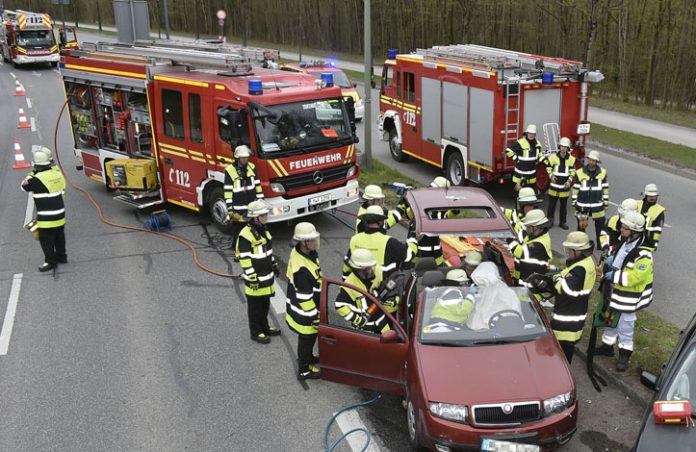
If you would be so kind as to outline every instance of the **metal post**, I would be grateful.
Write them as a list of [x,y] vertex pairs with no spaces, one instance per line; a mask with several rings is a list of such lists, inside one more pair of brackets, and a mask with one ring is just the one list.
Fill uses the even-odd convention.
[[298,26],[299,34],[299,42],[298,61],[302,62],[302,50],[304,34],[303,31],[303,15],[304,14],[300,13],[299,18],[299,28]]
[[167,40],[171,39],[170,38],[170,29],[169,25],[168,8],[168,0],[163,0],[163,8],[165,28],[165,35]]
[[99,4],[100,4],[99,0],[96,0],[97,17],[98,21],[98,28],[101,33],[102,29],[102,20],[100,12],[100,8]]
[[62,25],[64,29],[65,27],[65,18],[64,3],[65,2],[61,1],[61,11]]
[[130,12],[131,21],[132,33],[132,39],[133,41],[137,40],[137,35],[136,31],[135,18],[134,7],[133,0],[129,0]]
[[372,165],[372,153],[371,149],[372,129],[371,89],[372,73],[371,31],[371,0],[364,0],[364,88],[365,92],[364,99],[364,140],[364,161],[366,170],[370,170]]
[[157,0],[157,12],[158,18],[157,22],[158,26],[158,39],[161,39],[161,35],[162,15],[162,11],[161,4],[160,0]]
[[247,47],[248,31],[248,20],[250,13],[249,8],[250,6],[248,1],[246,1],[243,10],[244,19],[243,28],[243,41],[242,43],[243,47]]
[[199,26],[198,19],[198,12],[197,8],[199,3],[198,0],[194,0],[194,8],[193,12],[194,18],[195,35],[195,39],[198,41],[200,38]]

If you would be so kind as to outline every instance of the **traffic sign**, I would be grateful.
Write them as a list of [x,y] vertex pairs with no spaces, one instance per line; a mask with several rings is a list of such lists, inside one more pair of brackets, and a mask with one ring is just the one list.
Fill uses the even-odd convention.
[[226,13],[225,11],[221,9],[222,10],[218,10],[216,14],[217,18],[223,21],[226,19]]

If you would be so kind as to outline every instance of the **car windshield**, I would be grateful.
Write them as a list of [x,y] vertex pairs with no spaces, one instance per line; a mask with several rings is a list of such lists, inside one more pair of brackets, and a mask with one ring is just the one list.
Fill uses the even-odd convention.
[[690,349],[686,352],[677,372],[664,393],[666,396],[666,400],[687,400],[691,402],[692,407],[696,407],[696,345],[692,345]]
[[263,107],[263,111],[258,113],[262,117],[255,119],[255,126],[260,142],[261,149],[264,154],[273,156],[290,151],[313,150],[310,148],[318,148],[337,147],[345,144],[344,140],[352,138],[352,133],[343,106],[343,102],[339,99],[334,98],[330,99],[315,100]]
[[50,30],[31,30],[29,31],[24,31],[20,32],[17,38],[17,44],[21,46],[30,47],[43,47],[55,45],[53,34]]
[[344,72],[338,71],[332,70],[334,71],[312,71],[308,73],[315,76],[318,79],[320,79],[322,73],[327,72],[331,73],[333,77],[334,84],[342,88],[353,88],[352,84]]
[[424,344],[451,346],[469,346],[499,344],[530,341],[547,334],[544,324],[530,298],[528,290],[522,287],[509,287],[502,283],[491,287],[453,286],[427,287],[423,289],[421,306],[420,341]]

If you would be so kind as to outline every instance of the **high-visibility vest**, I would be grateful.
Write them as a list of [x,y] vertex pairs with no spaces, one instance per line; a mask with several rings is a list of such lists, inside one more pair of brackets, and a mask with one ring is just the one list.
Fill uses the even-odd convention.
[[40,180],[43,190],[33,190],[32,195],[36,209],[36,218],[38,228],[52,228],[64,226],[66,222],[65,214],[64,193],[66,186],[65,180],[59,168],[54,166],[49,169],[37,172],[30,177]]
[[[390,211],[383,207],[382,208],[385,216],[384,229],[385,231],[393,227],[400,221],[401,215],[396,209]],[[365,212],[368,206],[365,204],[361,205],[357,214],[355,230],[355,234],[365,231],[366,226],[360,218]]]
[[644,203],[644,199],[643,200],[638,201],[638,211],[644,215],[646,219],[645,229],[646,231],[646,240],[644,245],[654,251],[657,249],[661,236],[662,228],[663,228],[666,209],[661,205],[657,203],[648,207],[647,203]]
[[653,299],[653,264],[652,253],[650,249],[641,243],[628,253],[623,262],[621,269],[615,270],[612,281],[614,285],[610,299],[610,308],[624,312],[634,312],[644,308],[650,305]]
[[[275,261],[272,248],[272,238],[269,230],[264,230],[259,232],[248,223],[240,233],[237,242],[236,252],[243,270],[242,277],[245,283],[245,294],[251,296],[271,296],[275,294],[275,289],[273,267]],[[252,285],[258,284],[258,288],[253,288]]]
[[[362,293],[347,287],[341,287],[339,294],[335,302],[335,306],[337,313],[343,317],[346,321],[351,322],[356,315],[362,315],[369,318],[368,310],[368,303]],[[345,282],[374,295],[382,281],[382,274],[380,269],[376,266],[375,271],[375,277],[368,290],[365,284],[355,273],[351,273]],[[387,319],[385,314],[381,310],[374,316],[377,318],[370,318],[367,323],[366,328],[376,333],[380,333],[390,329]]]
[[[386,234],[382,230],[369,229],[364,232],[356,234],[351,238],[350,245],[350,255],[357,249],[362,248],[370,250],[375,258],[385,278],[395,271],[399,269],[404,262],[410,262],[413,257],[410,249],[397,239]],[[344,266],[344,277],[351,270],[347,263],[349,256],[347,254]]]
[[601,218],[604,214],[609,202],[609,187],[606,169],[598,167],[592,177],[588,174],[588,168],[585,166],[578,171],[576,175],[576,180],[573,186],[572,195],[572,201],[574,206],[577,211],[584,211],[590,213],[593,218]]
[[568,197],[570,193],[570,186],[566,189],[564,185],[575,176],[575,168],[576,158],[568,153],[563,158],[558,152],[552,154],[547,160],[547,171],[550,177],[556,176],[556,182],[549,182],[548,196],[561,197]]
[[521,151],[517,152],[511,148],[506,149],[506,155],[510,158],[515,161],[515,167],[514,171],[515,175],[521,178],[524,177],[529,181],[536,180],[536,169],[541,153],[541,146],[538,140],[534,139],[534,146],[524,137],[517,139],[518,146]]
[[533,273],[538,273],[543,274],[548,272],[548,266],[552,256],[551,249],[551,239],[548,230],[536,237],[526,236],[522,243],[515,241],[511,242],[509,248],[514,256],[515,266],[513,277],[519,280],[521,285],[528,286],[524,280]]
[[602,230],[599,237],[600,243],[600,249],[605,250],[605,249],[610,250],[614,248],[618,244],[621,239],[620,230],[621,225],[620,222],[620,217],[617,213],[617,215],[612,216]]
[[460,288],[447,288],[437,299],[432,309],[430,319],[430,324],[440,322],[451,327],[463,327],[466,322],[469,318],[474,308],[472,297],[464,295]]
[[575,342],[580,340],[587,315],[589,298],[596,281],[596,266],[591,254],[574,262],[554,277],[556,293],[554,310],[551,321],[551,326],[558,341]]
[[248,204],[255,200],[264,198],[262,187],[253,163],[248,162],[246,166],[246,171],[243,175],[238,172],[239,168],[235,162],[225,168],[224,197],[228,212],[236,212],[243,216],[246,216]]
[[510,223],[514,231],[518,241],[521,243],[526,235],[526,231],[522,223],[523,216],[518,213],[517,209],[512,209],[504,208],[504,214],[506,218]]
[[319,316],[320,299],[322,275],[318,257],[313,258],[298,251],[296,246],[291,252],[286,273],[288,283],[286,306],[286,322],[290,328],[300,334],[310,335],[318,332],[317,328],[313,323]]

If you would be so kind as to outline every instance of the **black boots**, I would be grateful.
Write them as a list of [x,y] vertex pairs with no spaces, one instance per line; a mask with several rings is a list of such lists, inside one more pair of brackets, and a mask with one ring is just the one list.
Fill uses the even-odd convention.
[[616,368],[617,372],[624,372],[628,369],[628,365],[629,361],[632,351],[624,349],[619,347],[619,356]]
[[605,343],[601,343],[603,344],[599,347],[595,349],[595,355],[607,356],[612,357],[614,356],[614,349],[613,345],[609,345]]

